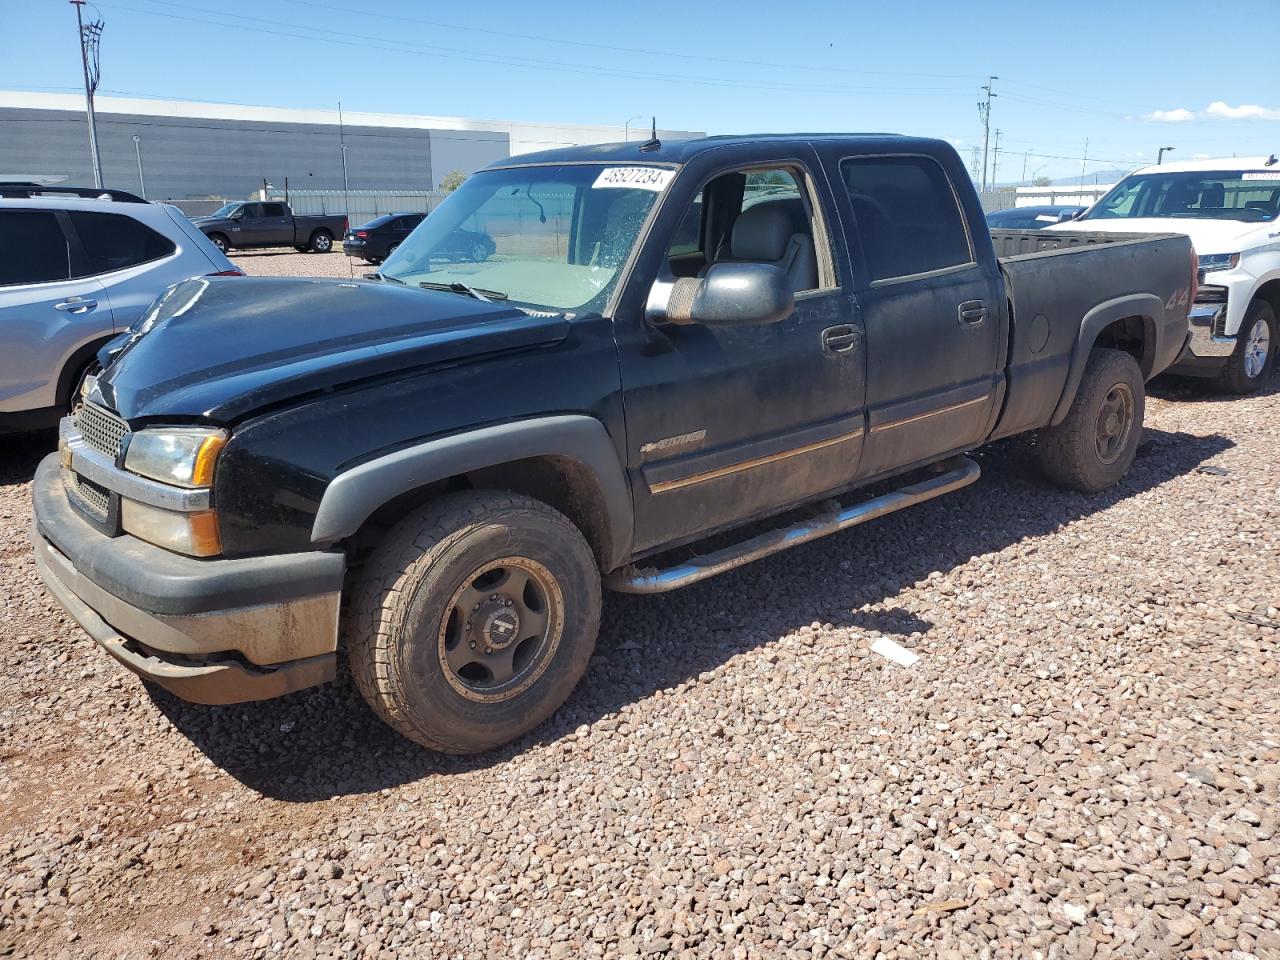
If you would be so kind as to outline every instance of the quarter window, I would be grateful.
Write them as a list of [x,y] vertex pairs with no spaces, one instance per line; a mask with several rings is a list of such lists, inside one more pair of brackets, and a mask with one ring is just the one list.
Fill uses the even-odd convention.
[[70,278],[72,272],[70,247],[54,213],[38,211],[1,211],[0,216],[0,286],[61,281]]
[[130,217],[118,214],[81,211],[71,211],[69,215],[84,249],[86,262],[81,275],[92,275],[105,273],[160,259],[175,253],[176,247],[172,242],[157,232]]
[[973,260],[963,218],[948,178],[940,165],[928,157],[876,157],[844,160],[841,164],[841,172],[854,214],[857,236],[850,238],[852,247],[861,247],[872,282],[910,276],[966,264]]

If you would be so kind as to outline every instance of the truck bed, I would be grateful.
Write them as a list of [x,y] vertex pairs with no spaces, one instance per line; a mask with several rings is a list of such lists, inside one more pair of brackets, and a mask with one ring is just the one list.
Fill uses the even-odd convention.
[[1143,375],[1150,377],[1164,369],[1185,341],[1185,333],[1179,338],[1172,318],[1179,310],[1185,319],[1191,274],[1191,250],[1187,237],[1175,234],[1131,234],[1006,230],[992,232],[992,239],[1006,283],[1011,314],[1007,401],[993,437],[1006,436],[1050,422],[1069,377],[1073,352],[1089,312],[1116,299],[1141,294],[1153,316],[1149,335],[1158,341]]

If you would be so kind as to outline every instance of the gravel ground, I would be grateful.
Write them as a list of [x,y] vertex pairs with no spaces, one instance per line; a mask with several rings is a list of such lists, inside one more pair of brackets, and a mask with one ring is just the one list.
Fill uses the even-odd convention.
[[[0,593],[0,956],[195,956],[570,958],[587,957],[1280,957],[1280,675],[1280,376],[1261,395],[1233,401],[1184,384],[1161,385],[1148,408],[1149,434],[1128,481],[1100,497],[1058,492],[1039,481],[1029,441],[1006,441],[982,453],[983,480],[959,493],[665,597],[608,597],[598,652],[578,693],[539,731],[491,755],[464,759],[436,756],[399,739],[376,721],[347,681],[266,704],[205,709],[145,688],[86,639],[40,585],[26,544],[30,477],[51,436],[6,440],[0,450]],[[922,655],[904,668],[868,651],[885,634]],[[310,272],[345,259],[287,254],[278,262]],[[249,270],[277,262],[253,253],[236,259]]]
[[282,276],[359,277],[364,273],[376,270],[376,266],[368,264],[362,259],[350,257],[341,252],[340,242],[336,242],[335,251],[325,254],[301,254],[289,247],[242,251],[231,251],[228,258],[248,275]]

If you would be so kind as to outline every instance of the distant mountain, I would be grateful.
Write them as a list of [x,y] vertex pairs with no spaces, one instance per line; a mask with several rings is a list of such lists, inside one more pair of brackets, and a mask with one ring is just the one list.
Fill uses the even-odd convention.
[[[1083,178],[1083,182],[1086,186],[1114,184],[1133,170],[1138,168],[1134,167],[1125,169],[1090,170]],[[1052,179],[1050,185],[1055,186],[1081,186],[1082,179],[1080,175]],[[1021,186],[1033,186],[1032,181],[1024,181],[1008,182],[997,184],[995,189],[1010,189]]]

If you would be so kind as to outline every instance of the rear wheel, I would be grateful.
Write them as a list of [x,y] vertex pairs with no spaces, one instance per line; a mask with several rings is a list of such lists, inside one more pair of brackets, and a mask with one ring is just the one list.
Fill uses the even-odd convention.
[[354,682],[378,715],[401,734],[431,749],[453,753],[473,753],[491,749],[536,727],[562,704],[584,673],[595,644],[600,612],[600,576],[592,552],[579,530],[562,514],[534,499],[513,494],[468,492],[446,496],[400,521],[373,555],[353,591],[343,628]]
[[1087,492],[1096,492],[1114,485],[1127,473],[1133,462],[1141,437],[1145,408],[1145,390],[1141,371],[1135,359],[1123,351],[1102,348],[1093,350],[1067,416],[1060,424],[1041,429],[1037,440],[1041,464],[1047,476],[1058,485]]
[[1264,300],[1255,300],[1250,306],[1241,325],[1235,348],[1217,380],[1219,388],[1235,394],[1247,394],[1258,388],[1271,368],[1277,349],[1277,319],[1273,307]]
[[319,253],[328,253],[332,249],[333,241],[332,235],[327,230],[317,230],[311,236],[309,244],[309,249],[314,252]]

